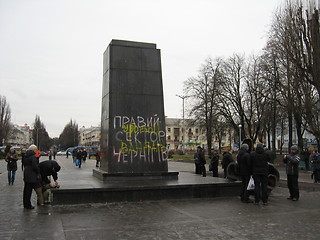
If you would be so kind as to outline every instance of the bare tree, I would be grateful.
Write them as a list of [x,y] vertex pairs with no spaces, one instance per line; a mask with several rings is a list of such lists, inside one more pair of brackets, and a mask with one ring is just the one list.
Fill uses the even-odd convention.
[[[281,80],[282,102],[283,106],[286,106],[288,119],[289,146],[292,145],[293,118],[295,124],[295,128],[298,138],[298,146],[303,149],[303,133],[307,122],[311,132],[318,138],[319,123],[311,114],[318,114],[318,109],[310,109],[310,105],[316,107],[317,98],[319,98],[320,84],[319,76],[320,66],[320,51],[319,18],[319,13],[318,9],[310,7],[307,10],[301,1],[288,0],[285,6],[276,13],[271,29],[267,48],[276,56],[284,73]],[[313,91],[315,88],[318,92],[318,97],[314,97]],[[309,1],[309,6],[316,6],[311,4],[313,1]]]
[[210,150],[212,146],[213,126],[216,118],[216,109],[217,99],[219,95],[219,88],[221,80],[221,59],[217,58],[218,59],[213,60],[209,58],[201,68],[199,76],[190,78],[184,82],[184,90],[185,94],[189,96],[192,100],[191,107],[189,110],[189,114],[191,118],[201,126],[206,127],[207,146]]
[[7,138],[11,128],[11,110],[9,104],[8,104],[5,96],[1,96],[0,94],[0,145],[2,146],[4,142]]
[[239,133],[239,125],[243,126],[242,127],[241,135],[246,137],[245,124],[245,112],[243,102],[243,90],[243,80],[246,76],[245,61],[245,57],[234,53],[234,55],[225,60],[223,66],[223,79],[222,86],[220,94],[219,103],[219,113],[223,115],[227,122],[231,125],[235,132]]

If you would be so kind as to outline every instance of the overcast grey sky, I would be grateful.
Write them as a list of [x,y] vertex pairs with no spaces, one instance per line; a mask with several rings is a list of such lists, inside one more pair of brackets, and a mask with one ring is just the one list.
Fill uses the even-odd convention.
[[11,108],[13,123],[21,125],[26,123],[32,126],[36,115],[39,115],[51,137],[58,137],[71,118],[81,126],[98,126],[100,121],[102,86],[102,69],[103,53],[112,39],[117,39],[156,43],[161,50],[165,106],[165,114],[169,117],[182,117],[182,100],[175,95],[182,94],[183,83],[187,78],[198,75],[199,69],[207,57],[227,57],[235,53],[258,54],[265,45],[267,32],[271,23],[273,14],[283,0],[85,0],[0,0],[0,95],[6,96]]

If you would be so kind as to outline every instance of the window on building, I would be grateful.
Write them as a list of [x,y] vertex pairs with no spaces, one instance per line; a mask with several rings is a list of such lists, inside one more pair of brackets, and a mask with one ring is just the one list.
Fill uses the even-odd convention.
[[171,132],[171,128],[167,128],[167,131],[170,132]]
[[171,136],[170,135],[166,137],[168,138],[166,139],[171,140]]
[[198,135],[198,129],[195,129],[195,131]]

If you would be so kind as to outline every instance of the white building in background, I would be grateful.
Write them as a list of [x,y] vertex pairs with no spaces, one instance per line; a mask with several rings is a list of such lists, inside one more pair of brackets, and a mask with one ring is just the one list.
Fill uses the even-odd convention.
[[87,128],[83,126],[83,127],[79,129],[79,145],[82,146],[92,146],[99,147],[100,145],[101,132],[101,128],[99,127],[92,127]]
[[[171,150],[171,149],[175,150],[179,149],[190,150],[195,150],[198,145],[206,149],[207,148],[206,129],[198,125],[194,125],[192,120],[188,119],[172,118],[166,118],[166,133],[167,137],[166,140],[167,144],[167,148]],[[229,149],[233,148],[234,142],[234,137],[226,133],[221,140],[221,148],[224,149],[229,148]],[[218,149],[219,147],[219,142],[217,139],[213,139],[212,146],[213,148]]]
[[22,126],[20,126],[16,124],[14,124],[10,132],[7,141],[6,139],[6,144],[9,144],[13,146],[27,146],[33,143],[32,132],[32,131],[28,125],[26,124]]

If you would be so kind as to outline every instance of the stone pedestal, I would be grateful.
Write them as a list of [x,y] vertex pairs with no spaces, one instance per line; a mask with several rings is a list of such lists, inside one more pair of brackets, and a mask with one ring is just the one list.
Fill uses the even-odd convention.
[[163,91],[161,67],[160,50],[156,48],[155,44],[136,42],[117,40],[112,40],[104,54],[103,77],[102,113],[101,120],[101,171],[111,174],[118,173],[125,173],[127,177],[129,172],[135,176],[141,174],[153,172],[157,173],[168,172],[167,155],[165,154],[166,146],[165,120],[163,98]]

